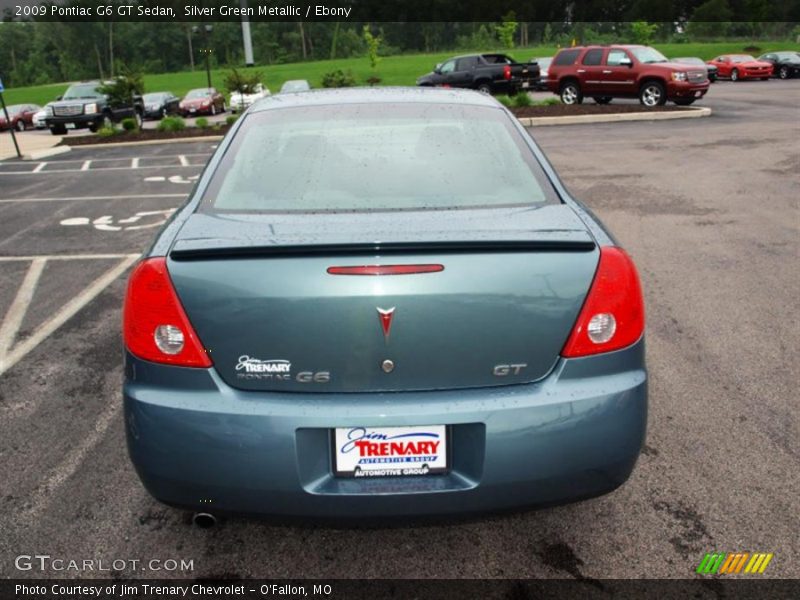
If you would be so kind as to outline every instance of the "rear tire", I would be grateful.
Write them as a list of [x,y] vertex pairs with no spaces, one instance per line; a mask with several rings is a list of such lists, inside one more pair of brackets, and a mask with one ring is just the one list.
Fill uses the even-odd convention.
[[134,118],[135,118],[137,129],[141,130],[143,126],[143,118],[142,113],[137,110],[134,114],[135,114]]
[[561,102],[566,105],[575,105],[583,103],[583,96],[578,83],[573,81],[570,81],[563,84],[560,89],[560,94]]
[[216,114],[216,105],[215,105],[212,103],[210,112],[211,116],[215,116]]
[[663,84],[658,81],[647,81],[641,88],[639,94],[640,103],[647,108],[653,108],[664,105],[666,101],[666,90]]
[[735,82],[739,81],[739,74],[738,69],[733,69],[730,77],[732,82]]
[[20,120],[16,123],[15,127],[18,132],[24,132],[26,128],[25,123],[21,120]]
[[478,92],[490,95],[492,94],[492,88],[490,83],[486,82],[482,82],[477,85],[476,89]]
[[782,67],[781,67],[778,73],[778,77],[781,79],[787,79],[789,76],[789,71],[788,67],[784,66]]
[[612,100],[612,96],[601,96],[599,97],[594,97],[593,99],[595,103],[601,105],[605,105],[609,104]]

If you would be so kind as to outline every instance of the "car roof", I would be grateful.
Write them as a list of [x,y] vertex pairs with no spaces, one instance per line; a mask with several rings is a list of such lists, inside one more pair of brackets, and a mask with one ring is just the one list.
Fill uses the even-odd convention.
[[354,88],[316,89],[289,95],[277,95],[268,97],[261,100],[251,108],[251,112],[291,107],[345,104],[383,103],[410,103],[455,104],[492,107],[496,109],[499,105],[491,96],[470,90],[458,90],[442,88],[408,87],[382,87],[378,88]]
[[593,44],[591,45],[568,47],[561,49],[559,52],[574,50],[594,49],[615,48],[623,48],[627,49],[640,48],[648,47],[640,44]]

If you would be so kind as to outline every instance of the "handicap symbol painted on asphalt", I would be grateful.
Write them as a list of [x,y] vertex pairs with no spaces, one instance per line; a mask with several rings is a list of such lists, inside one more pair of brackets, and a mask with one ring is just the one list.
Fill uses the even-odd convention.
[[115,219],[111,216],[105,215],[92,220],[86,217],[79,217],[63,219],[60,224],[64,226],[83,226],[92,225],[96,230],[107,231],[128,231],[159,227],[164,225],[175,209],[166,209],[168,210],[145,211],[138,212],[131,217],[119,219]]

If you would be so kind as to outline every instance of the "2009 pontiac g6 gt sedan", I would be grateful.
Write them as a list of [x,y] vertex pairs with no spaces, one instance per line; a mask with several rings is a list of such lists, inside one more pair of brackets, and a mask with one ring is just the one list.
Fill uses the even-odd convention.
[[607,493],[628,479],[644,442],[647,414],[643,300],[635,264],[592,214],[568,194],[537,145],[507,110],[489,96],[467,91],[412,89],[354,90],[277,95],[258,102],[240,119],[213,155],[189,200],[164,228],[130,277],[124,308],[125,373],[124,410],[130,456],[145,487],[159,501],[188,510],[290,517],[378,520],[383,518],[472,513],[567,502]]

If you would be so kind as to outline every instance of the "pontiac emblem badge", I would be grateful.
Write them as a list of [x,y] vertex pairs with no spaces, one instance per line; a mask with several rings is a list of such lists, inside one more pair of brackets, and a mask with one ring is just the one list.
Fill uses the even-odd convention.
[[377,307],[377,310],[379,314],[379,317],[385,340],[388,342],[390,332],[392,324],[393,314],[396,307],[392,307],[388,309]]

